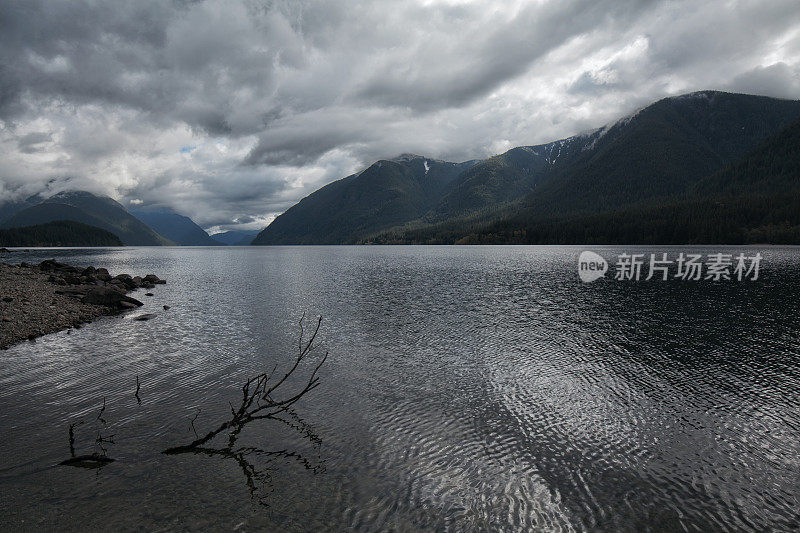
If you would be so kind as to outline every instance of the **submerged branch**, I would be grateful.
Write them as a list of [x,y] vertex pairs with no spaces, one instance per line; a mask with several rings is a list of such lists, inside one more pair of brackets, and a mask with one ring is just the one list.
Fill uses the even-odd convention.
[[300,332],[298,346],[298,352],[292,365],[282,377],[273,383],[271,382],[277,368],[277,364],[269,373],[265,372],[248,379],[242,387],[242,396],[238,409],[231,404],[231,417],[209,432],[186,445],[173,447],[163,451],[164,454],[176,454],[196,451],[205,444],[221,433],[230,430],[228,449],[232,448],[238,435],[247,423],[257,420],[276,419],[278,415],[286,411],[306,394],[319,385],[318,372],[327,359],[327,351],[319,360],[302,388],[295,393],[282,399],[273,398],[273,394],[295,373],[301,363],[314,349],[314,344],[322,322],[322,317],[318,318],[315,328],[308,341],[304,342],[303,314],[299,324]]

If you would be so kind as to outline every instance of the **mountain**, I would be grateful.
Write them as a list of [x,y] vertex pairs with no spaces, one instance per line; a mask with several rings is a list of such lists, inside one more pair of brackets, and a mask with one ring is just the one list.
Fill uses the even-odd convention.
[[557,216],[546,215],[532,218],[523,211],[513,217],[476,227],[454,224],[419,228],[400,235],[385,235],[377,242],[490,244],[503,243],[530,244],[723,244],[800,244],[800,118],[784,129],[758,144],[741,158],[689,186],[686,192],[666,199],[660,198],[591,214],[575,213]]
[[457,164],[410,154],[405,154],[395,159],[378,161],[363,171],[329,184],[307,197],[278,217],[252,241],[253,245],[294,244],[321,244],[353,242],[363,236],[419,218],[432,209],[448,184],[464,171],[474,165],[473,161]]
[[220,246],[219,242],[211,238],[204,230],[188,217],[180,215],[168,210],[136,209],[130,209],[131,214],[149,226],[162,236],[167,238],[182,246]]
[[572,137],[540,145],[518,147],[482,161],[461,164],[438,162],[439,168],[448,170],[441,178],[427,182],[417,169],[432,160],[417,156],[376,163],[361,173],[339,180],[311,194],[278,218],[260,234],[253,244],[331,244],[357,242],[455,242],[503,220],[506,227],[529,225],[533,221],[553,220],[655,203],[666,204],[690,193],[697,184],[745,155],[756,145],[800,117],[800,101],[709,91],[703,91],[661,100],[607,126]]
[[800,118],[781,131],[760,143],[743,158],[712,175],[699,181],[691,190],[692,195],[708,195],[727,196],[746,195],[756,193],[771,193],[796,192],[800,187]]
[[122,241],[115,235],[105,230],[78,222],[62,220],[39,225],[7,229],[0,229],[0,246],[8,246],[17,247],[21,246],[40,247],[83,247],[106,246],[123,246]]
[[215,234],[210,237],[216,241],[225,245],[232,246],[245,246],[250,245],[253,240],[260,232],[257,230],[231,230],[224,232]]
[[517,147],[477,163],[449,184],[431,212],[427,214],[427,221],[440,221],[489,209],[493,210],[502,205],[517,203],[546,179],[557,166],[573,160],[594,143],[600,135],[599,131],[588,135],[581,135],[541,145]]
[[84,191],[61,192],[44,200],[37,204],[14,213],[0,222],[0,228],[10,228],[32,226],[60,220],[68,220],[78,222],[106,230],[119,237],[125,245],[141,246],[170,245],[175,243],[166,239],[128,212],[122,205],[110,198],[99,196]]
[[[694,185],[743,156],[756,145],[800,116],[800,102],[711,91],[704,91],[683,96],[664,99],[608,126],[555,143],[526,149],[550,161],[550,168],[536,175],[530,190],[510,208],[495,209],[494,217],[485,216],[476,221],[474,216],[441,217],[404,228],[394,228],[365,240],[372,242],[457,242],[471,235],[495,234],[498,228],[513,232],[545,221],[552,222],[582,214],[597,213],[655,202],[665,204],[691,192]],[[553,158],[553,145],[562,149]],[[471,180],[482,184],[480,175]],[[505,222],[492,225],[498,219]]]
[[526,216],[561,215],[571,212],[596,212],[658,198],[664,199],[688,192],[691,185],[743,156],[758,143],[787,126],[800,116],[800,102],[756,96],[707,91],[663,99],[633,115],[595,133],[591,142],[576,158],[557,168],[549,179],[529,194],[525,201]]
[[34,202],[31,198],[26,200],[11,201],[0,203],[0,221],[5,219],[20,211],[38,203],[38,200]]

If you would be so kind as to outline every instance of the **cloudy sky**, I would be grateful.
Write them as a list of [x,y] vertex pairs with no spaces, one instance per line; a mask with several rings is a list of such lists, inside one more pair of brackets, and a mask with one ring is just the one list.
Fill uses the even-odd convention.
[[574,0],[490,1],[429,0],[383,1],[124,1],[0,0],[0,201],[46,190],[84,189],[109,195],[126,205],[170,207],[212,230],[243,224],[256,229],[318,187],[360,169],[375,160],[409,152],[454,161],[485,157],[515,146],[550,141],[603,125],[659,98],[702,89],[722,89],[787,98],[800,98],[800,5],[797,0],[719,1]]

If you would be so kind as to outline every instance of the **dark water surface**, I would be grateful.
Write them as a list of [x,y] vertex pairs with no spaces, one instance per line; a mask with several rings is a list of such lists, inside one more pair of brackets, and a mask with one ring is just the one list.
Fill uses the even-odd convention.
[[[104,266],[113,273],[155,273],[169,281],[150,298],[135,293],[157,317],[147,322],[109,316],[70,333],[61,332],[0,352],[0,528],[7,530],[321,530],[460,530],[785,531],[800,529],[800,248],[765,248],[760,280],[736,282],[628,282],[605,280],[583,285],[575,274],[579,247],[261,247],[257,248],[134,248],[91,250],[40,250],[3,259],[32,262],[51,257],[74,264]],[[251,424],[238,441],[246,449],[237,457],[214,455],[161,455],[160,450],[193,440],[192,419],[198,432],[218,425],[241,395],[240,386],[251,375],[291,362],[297,343],[297,321],[302,314],[324,316],[320,347],[330,352],[320,387],[299,403],[286,424],[270,421]],[[68,424],[83,419],[75,431],[77,453],[91,453],[98,431],[115,442],[104,446],[116,461],[100,470],[53,466],[69,457]],[[136,375],[141,380],[140,406],[134,396]],[[105,397],[105,426],[96,419]],[[609,258],[622,250],[607,248],[598,250]]]

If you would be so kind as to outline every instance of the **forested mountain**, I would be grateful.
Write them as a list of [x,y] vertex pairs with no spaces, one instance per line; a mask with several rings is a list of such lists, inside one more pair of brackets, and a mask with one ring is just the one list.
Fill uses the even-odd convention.
[[557,215],[573,212],[596,212],[657,198],[670,198],[688,191],[691,185],[744,155],[759,142],[784,128],[800,115],[800,102],[736,94],[704,91],[678,97],[664,99],[603,130],[590,149],[584,149],[576,160],[559,168],[549,180],[526,198],[526,210],[529,216],[545,214]]
[[332,183],[310,195],[278,217],[256,237],[252,244],[256,245],[277,244],[322,244],[350,242],[373,232],[398,225],[419,218],[433,208],[448,183],[475,163],[469,162],[457,164],[405,154],[395,159],[378,161],[363,171]]
[[30,199],[0,202],[0,222],[16,213],[36,204],[40,200],[32,201],[33,198]]
[[459,164],[436,162],[447,171],[442,179],[433,180],[409,167],[408,162],[426,163],[432,160],[417,156],[392,162],[380,161],[361,173],[333,183],[312,194],[280,216],[258,236],[254,244],[290,244],[368,242],[454,242],[502,220],[510,228],[511,221],[553,220],[638,206],[665,205],[693,192],[700,182],[739,159],[760,142],[784,128],[800,115],[800,101],[709,91],[705,91],[664,99],[602,128],[548,144],[520,147],[482,161]]
[[64,246],[68,247],[91,246],[122,246],[122,241],[115,235],[103,229],[72,221],[62,220],[39,225],[7,229],[0,229],[0,246],[7,246],[18,247],[22,246],[39,247],[55,247]]
[[753,243],[800,244],[800,118],[783,130],[761,142],[743,157],[693,184],[683,193],[665,200],[660,198],[592,214],[570,213],[555,216],[549,215],[530,216],[531,210],[497,222],[469,227],[455,223],[417,228],[400,233],[385,233],[373,241],[387,243],[450,243],[473,244],[511,243],[524,244],[749,244]]
[[129,213],[122,205],[110,198],[98,196],[84,191],[61,192],[30,207],[23,209],[0,221],[0,228],[10,228],[32,226],[54,221],[67,220],[78,222],[106,230],[119,237],[125,245],[166,245],[174,243],[158,234],[144,223]]
[[165,209],[130,209],[131,214],[146,224],[162,236],[182,246],[221,246],[220,242],[211,238],[207,233],[190,218]]

